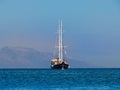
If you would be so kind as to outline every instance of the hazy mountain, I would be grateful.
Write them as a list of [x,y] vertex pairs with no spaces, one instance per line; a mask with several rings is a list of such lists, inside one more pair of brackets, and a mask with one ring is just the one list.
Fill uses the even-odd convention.
[[[30,48],[14,47],[3,47],[5,48],[0,49],[0,68],[49,68],[50,66],[50,61],[52,57],[52,54],[47,52],[41,52],[37,50]],[[81,61],[73,60],[69,59],[68,63],[69,62],[71,66],[71,68],[76,68],[74,67],[78,68],[83,67],[89,68],[87,67],[93,67],[93,65],[90,65],[86,63]]]
[[0,51],[0,67],[3,68],[10,68],[8,67],[12,68],[16,67],[18,68],[22,68],[20,67],[25,68],[44,68],[48,67],[46,68],[50,67],[50,62],[51,54],[49,53],[37,51],[37,50],[29,48],[13,47],[4,47],[6,48],[2,48]]

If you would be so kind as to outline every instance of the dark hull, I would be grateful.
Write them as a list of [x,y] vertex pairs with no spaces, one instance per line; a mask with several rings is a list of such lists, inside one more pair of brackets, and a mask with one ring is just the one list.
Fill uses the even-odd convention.
[[54,69],[68,69],[69,65],[64,63],[60,64],[57,64],[52,66],[51,68]]

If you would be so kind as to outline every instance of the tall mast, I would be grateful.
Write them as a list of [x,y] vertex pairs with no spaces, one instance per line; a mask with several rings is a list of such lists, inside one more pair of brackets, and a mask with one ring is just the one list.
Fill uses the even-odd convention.
[[58,53],[59,60],[63,60],[63,47],[62,34],[62,21],[60,19],[59,23],[59,27],[58,34],[59,32],[58,42],[59,40],[58,45],[58,51],[59,55]]

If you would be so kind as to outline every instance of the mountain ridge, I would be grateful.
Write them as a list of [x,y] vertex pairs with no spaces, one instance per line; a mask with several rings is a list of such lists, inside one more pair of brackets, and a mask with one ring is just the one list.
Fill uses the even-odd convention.
[[[53,53],[46,52],[42,52],[38,50],[32,48],[18,47],[4,47],[0,49],[0,68],[50,68],[50,63],[53,55],[51,54]],[[72,69],[73,68],[85,68],[94,67],[93,65],[89,65],[88,63],[82,61],[69,59],[68,61]]]
[[5,48],[1,48],[0,51],[0,64],[1,62],[0,68],[7,68],[5,67],[10,68],[23,68],[21,67],[26,68],[39,68],[37,67],[43,68],[50,67],[47,65],[51,65],[49,64],[49,60],[51,56],[51,54],[46,52],[41,52],[37,50],[30,48],[14,47],[3,47]]

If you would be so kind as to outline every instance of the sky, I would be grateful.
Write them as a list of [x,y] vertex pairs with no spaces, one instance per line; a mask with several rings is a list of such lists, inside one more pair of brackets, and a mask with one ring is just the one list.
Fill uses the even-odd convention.
[[120,67],[120,13],[120,1],[118,0],[0,0],[0,48],[7,47],[5,46],[20,47],[26,47],[38,49],[38,50],[48,52],[53,52],[53,51],[55,44],[55,39],[58,27],[58,21],[61,19],[63,23],[64,38],[64,42],[67,47],[67,49],[69,57],[75,60],[83,61],[97,66],[104,67]]

